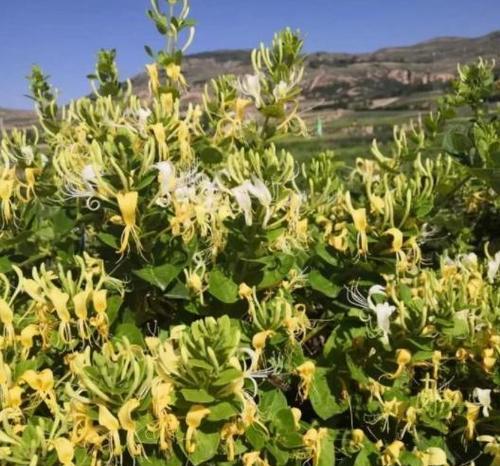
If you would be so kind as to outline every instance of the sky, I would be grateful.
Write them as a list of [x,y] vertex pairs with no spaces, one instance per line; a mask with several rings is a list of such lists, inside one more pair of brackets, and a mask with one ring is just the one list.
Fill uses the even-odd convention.
[[[219,49],[252,48],[262,41],[268,42],[276,31],[287,26],[300,30],[306,39],[306,51],[367,52],[388,46],[409,45],[438,36],[456,36],[475,37],[500,29],[500,0],[191,0],[191,16],[198,22],[196,39],[189,53]],[[122,77],[126,78],[141,72],[148,59],[142,47],[147,44],[160,49],[163,41],[145,15],[150,0],[0,0],[0,107],[15,108],[32,108],[32,102],[23,95],[27,93],[26,78],[33,64],[40,64],[57,89],[62,103],[88,93],[90,88],[85,76],[93,71],[96,54],[100,48],[116,48],[118,55],[118,65]]]

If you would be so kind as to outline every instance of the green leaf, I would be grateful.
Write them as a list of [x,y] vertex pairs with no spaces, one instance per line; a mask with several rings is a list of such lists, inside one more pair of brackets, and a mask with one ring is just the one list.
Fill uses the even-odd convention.
[[181,389],[181,392],[186,401],[197,403],[212,403],[216,399],[211,395],[204,389],[200,388],[201,389]]
[[228,402],[222,402],[210,407],[210,413],[207,418],[208,421],[212,421],[214,422],[228,419],[234,416],[239,413],[238,408],[232,404]]
[[209,273],[208,288],[209,293],[223,303],[230,304],[237,302],[239,298],[238,291],[238,285],[230,278],[226,276],[223,272],[218,269],[214,269]]
[[245,435],[247,439],[255,450],[261,450],[268,442],[268,436],[266,432],[264,432],[262,428],[257,425],[259,424],[254,423],[246,430]]
[[337,414],[341,413],[348,409],[348,405],[345,401],[340,404],[338,403],[329,383],[328,377],[331,373],[330,369],[317,367],[315,373],[314,378],[309,397],[314,410],[321,419],[326,420]]
[[115,338],[120,339],[118,338],[126,337],[132,344],[143,345],[144,343],[143,336],[141,331],[135,324],[131,323],[121,323],[117,328],[115,334]]
[[145,281],[159,288],[164,292],[168,286],[178,275],[182,269],[180,266],[173,265],[168,263],[160,266],[155,267],[149,266],[145,268],[138,270],[134,270],[133,273]]
[[0,273],[5,273],[9,272],[12,268],[12,265],[10,261],[6,256],[2,256],[1,258],[0,256]]
[[119,249],[120,246],[118,238],[111,234],[103,232],[101,232],[97,234],[97,236],[101,242],[108,246],[109,246],[114,249]]
[[215,456],[217,452],[219,444],[220,436],[219,432],[205,433],[201,430],[197,430],[195,434],[195,440],[196,448],[194,452],[188,457],[195,466],[200,464],[206,462]]
[[319,271],[314,270],[308,274],[308,278],[310,286],[315,290],[331,298],[336,298],[339,294],[341,290],[341,287],[333,283],[321,275]]
[[278,411],[271,419],[273,424],[276,428],[278,432],[282,432],[284,433],[291,432],[295,431],[295,421],[292,412],[289,408],[285,408]]
[[268,391],[261,393],[259,407],[267,416],[271,417],[275,413],[281,409],[288,407],[287,400],[284,394],[280,391],[273,388]]
[[242,377],[242,372],[238,369],[234,368],[230,368],[225,370],[220,373],[218,378],[213,383],[213,385],[218,386],[220,386],[225,385],[238,379]]
[[334,432],[329,429],[327,434],[321,441],[320,454],[319,459],[316,466],[335,466],[335,458],[334,439],[335,437]]

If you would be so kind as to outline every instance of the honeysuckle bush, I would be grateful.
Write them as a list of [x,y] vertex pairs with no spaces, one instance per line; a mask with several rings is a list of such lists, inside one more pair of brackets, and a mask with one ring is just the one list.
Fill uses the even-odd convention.
[[300,164],[278,144],[289,135],[307,137],[299,106],[303,68],[302,39],[289,29],[277,34],[269,47],[261,46],[252,53],[253,75],[220,77],[208,84],[201,104],[183,102],[188,85],[182,73],[182,58],[195,33],[187,3],[169,0],[165,6],[154,0],[149,15],[166,41],[166,49],[156,52],[147,46],[150,99],[142,100],[118,77],[114,50],[101,50],[92,80],[93,95],[59,108],[55,93],[40,68],[35,67],[29,80],[40,123],[30,130],[14,130],[2,134],[0,176],[0,464],[28,466],[134,464],[145,466],[197,464],[260,466],[275,465],[423,465],[500,464],[498,392],[500,385],[499,201],[500,131],[498,112],[491,103],[498,91],[493,64],[483,61],[461,68],[452,93],[442,98],[435,113],[394,131],[394,141],[383,154],[375,141],[370,156],[344,164],[328,151]]

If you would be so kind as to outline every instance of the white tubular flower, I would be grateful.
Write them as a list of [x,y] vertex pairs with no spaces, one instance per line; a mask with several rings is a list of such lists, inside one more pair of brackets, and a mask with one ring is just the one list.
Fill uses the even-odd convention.
[[290,89],[290,87],[286,82],[282,80],[275,87],[273,90],[273,96],[275,97],[276,101],[278,101],[286,97]]
[[265,207],[269,207],[272,201],[272,197],[270,192],[266,185],[259,179],[255,177],[252,179],[253,183],[246,182],[248,192],[258,199],[261,204]]
[[489,411],[491,408],[491,389],[483,389],[476,387],[473,391],[473,396],[476,401],[482,408],[482,412],[484,417],[489,417]]
[[396,307],[389,304],[390,303],[385,302],[385,303],[375,305],[373,309],[376,315],[377,319],[377,325],[379,329],[383,332],[385,341],[388,341],[388,336],[390,333],[390,318],[395,311]]
[[88,164],[83,167],[83,168],[81,172],[81,175],[83,179],[86,184],[91,185],[95,184],[97,181],[97,174],[93,166],[89,164]]
[[250,75],[246,74],[244,78],[239,80],[239,89],[241,93],[254,99],[256,107],[258,108],[262,106],[261,88],[260,77],[258,74],[254,75]]
[[252,209],[251,200],[246,183],[231,189],[231,192],[235,199],[240,209],[244,214],[245,218],[245,221],[248,226],[252,226]]
[[468,269],[473,269],[477,267],[478,259],[476,254],[474,253],[470,253],[468,254],[464,254],[459,256],[459,258],[461,265],[462,265]]
[[172,191],[175,189],[176,185],[175,168],[170,161],[163,161],[155,164],[154,166],[159,172],[158,177],[158,181],[160,185],[160,196],[165,197],[169,197]]
[[487,273],[487,278],[490,283],[493,283],[498,272],[500,268],[500,251],[498,251],[493,258],[488,262]]
[[381,285],[374,285],[369,290],[367,299],[361,295],[356,286],[348,290],[348,301],[355,306],[372,311],[376,316],[378,329],[382,331],[384,342],[388,342],[388,337],[390,333],[390,318],[396,310],[395,306],[391,305],[387,302],[377,304],[372,299],[375,294],[386,296],[385,287]]

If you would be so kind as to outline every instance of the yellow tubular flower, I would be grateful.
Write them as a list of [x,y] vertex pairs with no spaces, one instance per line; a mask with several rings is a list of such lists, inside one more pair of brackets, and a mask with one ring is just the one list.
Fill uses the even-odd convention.
[[150,64],[146,65],[146,68],[149,79],[150,90],[153,94],[156,93],[160,85],[158,69],[156,63],[152,63],[154,64]]
[[13,324],[14,313],[13,312],[10,305],[2,298],[0,298],[0,321],[3,326],[3,334],[5,339],[4,341],[7,345],[11,345],[14,341],[15,337],[15,330]]
[[13,194],[14,183],[14,179],[9,175],[9,171],[6,171],[8,178],[6,179],[2,176],[0,176],[0,198],[2,209],[2,218],[4,223],[7,223],[11,221],[13,217],[13,211],[11,198]]
[[25,359],[28,356],[29,352],[33,346],[33,338],[40,333],[38,325],[30,324],[22,330],[18,337],[18,341],[19,341],[23,349],[22,354]]
[[394,379],[399,377],[403,371],[406,366],[410,363],[412,357],[411,352],[405,349],[398,349],[396,352],[396,361],[398,365],[398,367],[395,373],[390,375],[391,376],[389,377]]
[[140,241],[138,235],[138,228],[136,224],[136,212],[138,201],[138,193],[134,191],[123,193],[118,193],[116,197],[123,221],[125,226],[121,239],[121,246],[118,253],[123,255],[129,248],[129,238],[132,237],[138,249],[141,250]]
[[200,426],[203,419],[210,414],[210,409],[209,409],[202,405],[193,405],[187,414],[186,419],[186,423],[188,427],[186,434],[185,446],[186,450],[189,454],[193,453],[196,449],[196,445],[193,439],[193,437],[196,431]]
[[416,455],[421,461],[423,464],[423,466],[447,466],[447,457],[445,452],[441,448],[435,447],[430,447],[424,452],[417,452]]
[[399,229],[395,228],[391,228],[387,230],[386,230],[384,234],[392,236],[393,238],[391,249],[391,251],[397,253],[401,251],[403,244],[403,234]]
[[358,249],[361,255],[368,253],[368,240],[366,232],[368,225],[366,213],[366,208],[362,208],[354,209],[352,204],[351,197],[349,191],[345,195],[345,201],[349,212],[353,220],[354,226],[358,234]]
[[235,422],[227,422],[222,428],[220,435],[221,440],[226,443],[227,453],[227,457],[228,461],[233,461],[235,457],[235,444],[234,437],[238,435],[242,435],[244,433],[244,429]]
[[53,412],[57,411],[57,406],[55,394],[53,390],[54,386],[54,379],[52,371],[49,369],[45,369],[40,372],[37,372],[33,370],[28,370],[21,376],[21,380],[27,383],[40,397],[44,401],[45,401],[49,409]]
[[465,438],[468,440],[473,440],[474,438],[476,422],[479,416],[480,406],[469,402],[464,402],[467,410],[465,417],[466,417]]
[[178,65],[174,63],[170,63],[166,68],[166,73],[169,79],[170,78],[174,83],[178,83],[184,86],[186,85],[186,81],[184,77],[181,72],[181,67]]
[[109,431],[111,443],[111,448],[114,455],[121,455],[122,450],[121,445],[119,434],[120,423],[112,413],[103,405],[99,405],[98,422],[101,426],[105,428]]
[[311,361],[307,361],[295,369],[295,373],[301,378],[298,389],[300,398],[303,400],[308,398],[310,389],[312,385],[314,379],[314,375],[316,370],[315,364]]
[[365,439],[365,435],[362,429],[353,429],[351,434],[353,446],[361,446],[363,443]]
[[59,462],[64,466],[74,466],[73,460],[74,456],[74,446],[71,441],[63,437],[59,437],[53,441],[53,444],[57,454]]
[[129,453],[133,456],[137,456],[142,453],[142,449],[141,445],[135,442],[136,422],[132,418],[132,412],[140,406],[140,403],[137,399],[133,398],[125,402],[121,407],[118,412],[118,417],[121,427],[126,431],[127,435],[127,445]]
[[327,428],[321,428],[317,429],[311,428],[304,434],[303,439],[304,444],[312,461],[313,466],[317,465],[321,456],[321,445],[323,440],[327,434]]
[[486,373],[487,372],[492,372],[493,369],[496,363],[495,350],[492,348],[485,348],[482,352],[482,366]]
[[253,336],[252,341],[252,345],[255,350],[255,354],[252,363],[252,369],[255,369],[258,365],[260,357],[266,345],[267,339],[275,333],[271,330],[266,330],[257,333]]
[[63,292],[57,288],[53,288],[49,291],[48,295],[53,305],[57,315],[60,321],[59,329],[59,333],[63,341],[67,343],[71,340],[71,330],[70,326],[71,318],[70,314],[67,308],[67,304],[70,297],[67,293]]
[[20,407],[22,403],[22,391],[21,387],[20,387],[16,385],[16,386],[11,387],[8,391],[6,398],[6,403],[5,407],[7,408],[11,408],[16,409]]
[[251,452],[245,453],[242,458],[243,466],[269,466],[269,464],[266,459],[261,459],[260,456],[260,452],[258,451],[253,451]]
[[395,464],[399,464],[399,457],[401,453],[405,446],[403,442],[396,440],[389,445],[384,451],[381,458],[381,462],[382,466],[390,466]]

